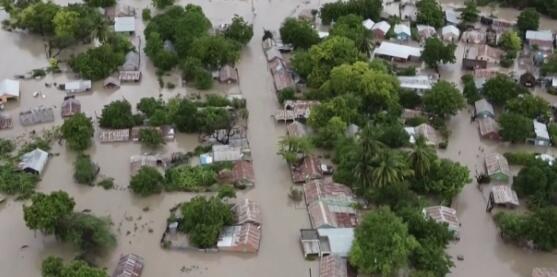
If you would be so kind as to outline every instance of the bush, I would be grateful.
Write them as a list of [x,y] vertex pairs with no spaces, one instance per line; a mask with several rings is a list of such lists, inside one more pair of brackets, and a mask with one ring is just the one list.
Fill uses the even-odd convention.
[[111,189],[114,187],[114,179],[112,178],[106,178],[101,181],[97,183],[97,185],[102,187],[106,190]]
[[149,21],[151,18],[151,10],[148,8],[146,8],[142,10],[142,19],[145,21]]
[[422,98],[416,93],[412,91],[403,89],[399,92],[399,101],[401,105],[405,108],[409,109],[413,109],[421,105],[422,103]]
[[165,143],[164,139],[163,139],[160,131],[154,128],[141,128],[139,132],[139,141],[144,145],[149,147],[156,148]]
[[278,100],[280,104],[285,104],[283,103],[287,100],[292,100],[296,99],[295,92],[295,90],[291,88],[287,88],[282,90],[277,93]]
[[183,165],[174,167],[167,170],[166,175],[165,189],[168,191],[204,191],[208,190],[208,187],[216,183],[217,171],[210,167],[206,166],[202,166],[192,167],[188,165]]
[[195,88],[202,90],[207,90],[213,87],[213,81],[211,73],[205,70],[200,70],[196,75],[194,80],[194,84]]
[[520,165],[524,166],[535,160],[535,153],[523,152],[513,152],[515,153],[509,152],[505,152],[504,155],[510,165]]
[[149,166],[144,166],[132,177],[130,183],[130,187],[134,193],[136,193],[142,196],[146,196],[162,192],[164,178],[157,169]]
[[87,117],[82,113],[78,113],[69,118],[65,120],[61,128],[61,131],[64,138],[68,143],[68,144],[71,149],[79,151],[87,149],[92,143],[92,139],[94,132],[94,130],[91,119]]
[[91,159],[89,155],[79,153],[74,164],[74,174],[73,176],[77,183],[82,184],[92,185],[95,179],[99,169],[95,163]]
[[19,195],[23,197],[28,197],[33,193],[36,186],[39,181],[39,177],[37,175],[24,172],[20,170],[11,164],[8,163],[4,165],[0,165],[0,192],[10,195]]
[[428,122],[427,118],[426,118],[422,116],[418,116],[416,117],[410,118],[406,120],[405,124],[411,127],[415,127],[421,124],[426,123]]

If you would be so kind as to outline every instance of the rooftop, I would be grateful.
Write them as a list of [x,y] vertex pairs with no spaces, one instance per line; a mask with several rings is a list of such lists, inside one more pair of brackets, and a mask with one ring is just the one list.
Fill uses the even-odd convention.
[[492,175],[498,173],[502,173],[508,176],[512,175],[511,174],[510,168],[506,158],[502,155],[498,153],[490,153],[485,156],[485,164],[487,172],[488,175]]
[[409,36],[411,35],[411,31],[409,26],[402,24],[396,24],[394,27],[394,33],[397,34],[402,34],[400,33],[407,34]]
[[112,276],[115,277],[140,277],[142,273],[144,265],[144,261],[142,257],[134,254],[129,254],[121,257],[117,266]]
[[506,185],[494,185],[491,190],[495,204],[501,205],[505,205],[509,204],[514,206],[518,206],[519,204],[519,200],[517,194],[514,190],[512,190],[510,186]]
[[535,40],[553,42],[553,38],[554,39],[552,31],[548,30],[541,30],[537,31],[531,30],[527,30],[525,36],[527,40]]
[[319,277],[348,277],[347,261],[346,259],[333,255],[328,255],[330,256],[325,256],[321,258],[319,265]]
[[114,26],[115,32],[135,32],[135,17],[131,16],[128,16],[124,17],[116,17],[114,20]]
[[41,174],[48,160],[48,153],[41,149],[37,148],[32,151],[24,154],[21,158],[21,160],[19,164],[19,168],[23,170],[30,170],[39,174]]
[[391,25],[386,21],[381,21],[373,25],[372,30],[380,30],[384,33],[387,33],[391,27]]
[[432,206],[423,209],[424,215],[432,219],[438,223],[443,223],[447,224],[449,229],[457,232],[460,226],[460,223],[456,214],[456,210],[448,207],[442,206]]
[[548,140],[550,139],[546,125],[537,121],[538,120],[533,120],[533,124],[536,137],[542,139]]
[[325,240],[326,244],[327,242],[332,255],[337,255],[341,257],[347,257],[352,245],[354,238],[354,228],[322,228],[317,230],[320,237]]
[[431,89],[434,83],[433,79],[428,76],[424,75],[418,75],[416,76],[399,76],[397,77],[400,83],[400,87],[402,88],[416,90],[427,90]]
[[382,42],[380,46],[375,50],[375,55],[380,55],[393,57],[398,58],[407,59],[411,57],[420,57],[421,55],[422,49],[420,48],[409,46],[397,44],[389,42]]
[[369,19],[367,19],[363,21],[362,24],[363,25],[365,29],[370,30],[371,30],[374,24],[375,24],[373,20]]
[[16,80],[5,79],[0,82],[0,97],[12,98],[13,97],[19,97],[20,93],[20,82]]

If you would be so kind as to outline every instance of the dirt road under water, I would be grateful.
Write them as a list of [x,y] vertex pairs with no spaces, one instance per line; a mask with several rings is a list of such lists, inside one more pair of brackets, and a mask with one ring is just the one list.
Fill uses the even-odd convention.
[[[195,1],[189,3],[201,5],[214,25],[228,22],[236,13],[253,22],[255,34],[253,39],[242,53],[242,58],[238,65],[241,91],[247,99],[250,116],[248,132],[255,166],[256,188],[245,195],[260,202],[263,213],[263,234],[260,252],[256,255],[246,255],[187,253],[161,250],[158,241],[164,229],[169,208],[193,196],[187,193],[168,193],[147,198],[136,198],[125,188],[129,181],[129,156],[146,152],[137,144],[96,144],[89,152],[102,169],[101,174],[115,178],[118,188],[111,190],[81,186],[74,183],[71,177],[74,154],[59,146],[55,145],[52,151],[61,155],[51,159],[38,187],[39,191],[47,192],[62,189],[74,197],[77,203],[76,210],[91,209],[94,214],[111,217],[120,243],[112,253],[99,260],[100,264],[113,269],[119,255],[132,252],[142,256],[146,259],[145,276],[308,276],[311,268],[313,276],[317,275],[317,263],[303,260],[298,241],[299,228],[309,227],[306,210],[290,202],[287,196],[290,180],[286,165],[276,154],[278,138],[284,134],[283,126],[275,124],[270,116],[278,106],[264,56],[260,46],[260,39],[264,29],[276,30],[285,17],[295,14],[296,10],[318,6],[317,0],[307,5],[295,0],[219,1]],[[475,184],[469,184],[454,202],[463,223],[461,241],[452,245],[448,251],[453,256],[464,254],[465,261],[456,261],[452,276],[527,276],[533,266],[556,266],[556,255],[534,253],[503,244],[500,240],[490,215],[485,213],[485,200]],[[76,254],[76,250],[60,244],[51,237],[45,237],[28,229],[23,222],[21,203],[11,200],[0,206],[0,244],[3,250],[0,254],[0,276],[40,276],[40,262],[50,254],[70,258]],[[0,33],[0,78],[7,78],[47,64],[41,39],[24,34],[2,31]],[[152,66],[142,53],[143,81],[138,85],[126,85],[116,91],[106,91],[97,83],[93,94],[79,97],[85,113],[90,116],[101,113],[102,105],[114,100],[125,98],[134,105],[140,98],[162,94],[166,98],[179,94],[190,93],[181,88],[170,91],[160,89]],[[452,137],[449,146],[441,155],[461,162],[471,169],[480,168],[482,163],[481,147],[502,152],[507,151],[505,146],[485,143],[479,140],[476,127],[469,120],[469,114],[462,112],[451,120]],[[63,81],[71,77],[63,74],[54,79],[50,76],[41,81],[26,81],[22,83],[22,96],[19,102],[9,104],[7,108],[14,116],[22,110],[42,104],[60,107],[63,97],[63,92],[43,87],[44,82]],[[176,141],[168,145],[163,152],[188,151],[195,147],[197,139],[195,135],[179,135]],[[57,123],[23,128],[17,122],[14,129],[0,132],[0,136],[14,138],[21,133],[48,127],[60,123],[61,119],[57,112]],[[443,76],[457,82],[460,75],[459,64],[444,68]],[[148,5],[147,0],[135,1],[121,1],[140,10]],[[33,98],[31,94],[38,89],[46,94],[47,98]],[[252,4],[257,16],[252,15]],[[143,207],[149,207],[149,211],[143,212]]]

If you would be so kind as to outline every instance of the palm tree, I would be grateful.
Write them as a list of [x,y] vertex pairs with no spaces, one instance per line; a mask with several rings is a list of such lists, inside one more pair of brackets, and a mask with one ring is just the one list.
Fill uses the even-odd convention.
[[426,140],[423,136],[419,136],[416,141],[414,150],[410,153],[407,160],[410,168],[414,170],[416,177],[421,178],[427,175],[437,157],[434,149],[426,144]]
[[313,149],[313,145],[312,145],[310,140],[306,137],[297,137],[288,136],[280,138],[282,139],[279,142],[279,151],[277,154],[282,156],[290,165],[296,161],[305,157],[310,154]]
[[376,159],[377,165],[373,169],[371,173],[373,179],[372,183],[374,187],[378,188],[389,184],[396,183],[403,181],[406,177],[411,176],[413,173],[406,162],[399,153],[393,150],[386,150],[381,152],[380,152]]
[[355,185],[356,194],[363,196],[370,192],[373,185],[373,181],[372,172],[375,159],[379,152],[386,147],[385,145],[377,139],[377,134],[368,126],[362,130],[358,147],[356,158],[356,164],[353,169],[353,173],[356,180]]

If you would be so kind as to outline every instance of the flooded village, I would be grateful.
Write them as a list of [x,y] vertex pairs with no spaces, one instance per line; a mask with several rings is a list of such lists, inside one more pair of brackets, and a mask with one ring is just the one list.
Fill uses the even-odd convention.
[[[527,141],[504,142],[501,117],[509,107],[480,98],[444,115],[443,125],[430,120],[423,103],[402,105],[396,124],[380,116],[394,112],[384,102],[387,96],[370,93],[370,98],[361,97],[368,107],[341,95],[354,88],[342,82],[338,87],[331,82],[347,79],[361,80],[360,72],[379,74],[381,65],[365,66],[371,59],[392,66],[387,74],[381,71],[380,79],[370,81],[372,90],[386,83],[424,98],[441,80],[454,84],[460,93],[472,82],[478,90],[500,73],[553,106],[557,97],[549,93],[557,83],[539,72],[543,64],[552,60],[557,21],[541,15],[538,31],[524,34],[524,43],[509,67],[499,65],[507,53],[499,45],[502,34],[515,28],[519,9],[479,7],[482,18],[464,29],[460,24],[462,3],[440,1],[444,11],[441,27],[417,24],[415,1],[384,2],[379,20],[364,17],[360,23],[368,35],[354,60],[331,44],[333,59],[302,60],[302,65],[331,64],[324,79],[315,78],[316,73],[302,73],[296,56],[339,36],[334,24],[315,12],[328,1],[246,0],[177,1],[175,5],[198,5],[217,33],[237,15],[253,26],[253,37],[240,48],[236,61],[213,71],[211,89],[199,89],[179,71],[180,65],[162,74],[147,53],[148,41],[143,32],[151,21],[142,18],[141,10],[149,7],[154,17],[165,12],[155,9],[150,1],[120,0],[108,15],[115,17],[108,27],[124,34],[138,52],[127,52],[125,62],[107,77],[91,82],[61,62],[61,73],[47,73],[44,77],[28,78],[31,70],[49,67],[47,39],[20,29],[0,29],[0,82],[0,93],[10,92],[16,97],[1,105],[0,138],[14,141],[20,147],[81,113],[92,119],[94,130],[91,145],[84,151],[98,168],[94,183],[111,180],[113,188],[78,184],[74,175],[74,165],[82,154],[71,149],[67,140],[51,140],[50,150],[37,148],[18,157],[16,164],[23,170],[40,178],[34,191],[47,194],[63,190],[75,201],[74,212],[110,218],[109,228],[117,242],[112,249],[87,260],[114,276],[367,276],[368,270],[383,276],[557,276],[557,253],[539,250],[531,241],[518,244],[505,239],[493,216],[501,211],[526,215],[532,209],[531,199],[513,185],[513,178],[528,164],[515,161],[512,154],[535,153],[550,160],[557,154],[550,126],[554,118],[530,117]],[[363,193],[360,186],[347,181],[361,182],[357,163],[359,142],[388,123],[399,127],[393,136],[405,138],[399,145],[380,146],[395,156],[413,152],[423,139],[452,178],[464,181],[448,202],[444,195],[421,191],[410,185],[399,186],[419,198],[416,213],[449,229],[452,238],[442,248],[452,260],[449,272],[434,272],[409,253],[424,245],[403,211],[397,219],[411,235],[406,244],[410,261],[377,269],[373,263],[356,271],[364,262],[355,258],[354,243],[363,252],[366,239],[358,228],[369,227],[368,215],[376,212],[388,217],[395,212],[384,212],[379,206],[403,205],[390,200],[389,180],[383,185],[371,184],[380,196]],[[2,192],[0,208],[0,242],[4,250],[0,255],[0,276],[41,276],[43,261],[50,256],[61,257],[66,265],[80,254],[78,247],[40,229],[31,230],[24,219],[24,208],[35,201]],[[170,106],[174,99],[190,99],[199,111],[220,108],[235,116],[248,111],[223,129],[182,132],[172,123],[150,128],[148,123],[128,128],[101,128],[103,109],[112,102],[126,100],[135,114],[142,114],[137,105],[150,96]],[[182,220],[192,211],[202,217],[209,212],[185,203],[201,203],[200,197],[218,206],[228,207],[215,243],[192,238],[190,226]],[[288,17],[307,22],[316,30],[317,40],[294,50],[280,30]],[[438,63],[437,71],[424,63],[422,57],[428,37],[439,37],[444,44],[455,43],[454,62]],[[158,192],[143,197],[140,189],[132,188],[133,178],[146,167],[156,169],[165,179]],[[198,188],[185,177],[200,168],[210,168],[214,178]],[[56,59],[63,61],[98,45],[98,41],[64,48]],[[140,142],[143,129],[153,129],[165,143],[156,149]],[[225,109],[207,104],[207,95],[217,95],[228,101]],[[328,124],[335,118],[346,119],[340,110],[360,106],[343,124]],[[332,71],[344,58],[349,66],[334,79]],[[322,124],[310,115],[319,106],[327,117]],[[233,188],[233,196],[213,197],[221,193],[220,187]],[[408,183],[419,177],[417,171],[402,178]],[[459,166],[469,169],[468,175],[454,173]],[[181,48],[178,43],[165,44],[165,49]],[[435,250],[425,249],[423,256],[439,254]],[[0,19],[8,20],[11,16],[2,9]],[[438,183],[449,182],[435,172]],[[399,231],[377,228],[382,234]],[[315,138],[311,146],[304,145],[309,137]],[[62,6],[75,2],[54,1]],[[379,115],[372,120],[363,113]],[[496,42],[488,42],[491,32]],[[407,69],[411,74],[397,74]],[[244,101],[245,107],[233,103]],[[468,73],[473,79],[461,78]]]

